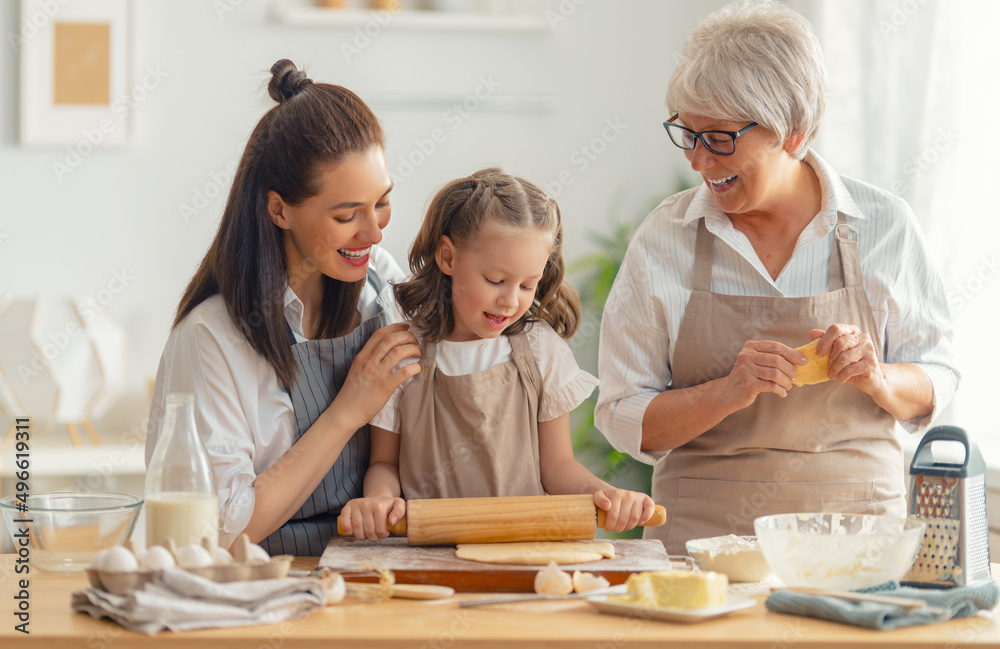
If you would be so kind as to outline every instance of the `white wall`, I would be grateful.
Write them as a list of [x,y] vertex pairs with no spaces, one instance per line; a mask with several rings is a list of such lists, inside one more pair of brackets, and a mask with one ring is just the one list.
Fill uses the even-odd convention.
[[[146,383],[152,378],[180,294],[216,230],[231,170],[253,125],[272,104],[264,89],[270,64],[283,57],[304,65],[313,79],[342,84],[369,100],[388,132],[388,160],[397,182],[394,212],[384,243],[402,264],[430,194],[443,182],[494,163],[541,183],[553,183],[565,169],[573,180],[558,196],[567,219],[567,258],[579,257],[589,250],[588,230],[608,230],[616,213],[634,219],[675,186],[687,166],[662,132],[664,87],[684,38],[700,17],[723,2],[571,0],[521,1],[516,5],[565,18],[542,32],[518,34],[403,31],[389,26],[349,62],[339,43],[356,38],[353,28],[290,26],[269,20],[267,0],[134,2],[132,87],[146,77],[154,87],[132,113],[132,143],[122,149],[100,146],[59,178],[52,164],[70,162],[66,148],[27,149],[17,139],[18,57],[6,41],[0,49],[0,180],[3,190],[0,230],[0,294],[66,296],[81,301],[109,287],[117,272],[127,276],[127,286],[107,305],[126,328],[131,348],[130,393],[108,416],[104,428],[123,431],[144,418]],[[413,110],[379,97],[395,94],[462,98],[474,93],[482,77],[497,83],[496,104],[511,96],[550,96],[553,111],[512,112],[491,109],[488,101],[456,129],[445,115],[447,102]],[[408,179],[400,173],[400,161],[436,128],[444,128],[448,137]],[[21,28],[17,2],[1,2],[0,29],[4,36]],[[585,169],[574,152],[603,135],[614,137]],[[218,196],[206,205],[194,202],[198,192]],[[608,120],[626,126],[619,136],[606,128]],[[624,205],[610,204],[616,191],[626,191]],[[185,221],[180,206],[201,207]],[[226,4],[238,5],[220,16],[217,9]]]

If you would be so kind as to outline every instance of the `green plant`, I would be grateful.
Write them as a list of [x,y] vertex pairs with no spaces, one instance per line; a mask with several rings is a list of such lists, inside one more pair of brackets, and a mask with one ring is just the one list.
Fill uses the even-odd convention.
[[[619,207],[610,234],[590,231],[589,238],[597,245],[597,251],[575,260],[566,266],[570,281],[580,294],[584,322],[599,322],[615,279],[619,271],[633,234],[652,209],[663,199],[660,195],[640,217],[623,218]],[[596,391],[572,413],[572,441],[574,450],[598,477],[616,486],[649,492],[651,485],[652,467],[614,449],[595,426],[594,411],[598,398]],[[575,354],[583,366],[596,373],[599,340],[595,325],[584,338],[578,333],[574,341]],[[637,538],[642,536],[642,527],[627,532],[607,535],[619,538]],[[612,198],[612,206],[621,206],[627,191],[621,187]],[[673,193],[688,189],[686,185],[679,183]]]

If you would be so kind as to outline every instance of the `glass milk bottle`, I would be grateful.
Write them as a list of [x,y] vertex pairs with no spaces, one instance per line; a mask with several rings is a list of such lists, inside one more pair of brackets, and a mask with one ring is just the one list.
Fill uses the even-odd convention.
[[194,410],[194,395],[190,393],[169,393],[166,398],[166,409],[161,428],[147,471],[145,483],[146,525],[146,546],[161,545],[170,537],[180,547],[192,543],[200,544],[203,537],[208,537],[213,546],[218,543],[218,499],[212,466],[208,453],[197,431]]

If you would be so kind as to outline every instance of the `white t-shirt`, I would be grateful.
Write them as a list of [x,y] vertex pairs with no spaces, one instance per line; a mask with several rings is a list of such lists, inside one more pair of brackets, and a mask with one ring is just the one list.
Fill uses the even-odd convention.
[[[586,399],[598,385],[598,379],[579,367],[568,344],[546,322],[536,322],[526,332],[528,343],[540,371],[543,387],[539,404],[538,422],[550,421],[571,411]],[[450,376],[460,376],[485,371],[511,359],[512,349],[507,335],[496,338],[457,342],[441,341],[437,343],[436,362],[438,371]],[[399,400],[412,378],[402,384],[372,421],[372,425],[395,432],[400,432]],[[408,358],[398,368],[418,360]]]
[[[249,522],[255,503],[254,481],[290,449],[295,439],[296,425],[290,397],[269,364],[259,357],[230,318],[221,296],[215,295],[195,307],[169,335],[159,364],[147,429],[145,457],[148,466],[158,435],[167,392],[192,392],[195,396],[196,424],[213,462],[220,508],[220,546],[228,547]],[[389,253],[373,245],[370,263],[380,281],[403,281],[406,277]],[[303,304],[290,288],[286,288],[284,303],[285,318],[297,342],[305,341],[302,324]],[[358,308],[363,321],[375,312],[377,291],[367,282],[359,297]]]

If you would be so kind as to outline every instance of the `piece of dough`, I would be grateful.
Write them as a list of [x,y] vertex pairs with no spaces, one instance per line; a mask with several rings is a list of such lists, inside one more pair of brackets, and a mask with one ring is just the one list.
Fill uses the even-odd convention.
[[604,558],[615,558],[613,543],[602,541],[540,541],[534,542],[494,543],[478,544],[459,544],[455,550],[458,558],[485,563],[527,565],[546,565],[553,561],[558,564],[574,564],[598,561]]
[[796,375],[792,382],[793,385],[800,386],[818,384],[829,380],[829,356],[820,357],[815,353],[820,339],[816,339],[810,343],[796,349],[805,355],[807,359],[807,363],[801,366],[797,366]]

